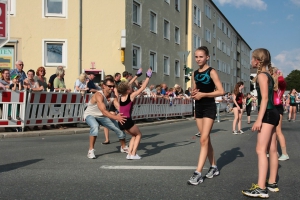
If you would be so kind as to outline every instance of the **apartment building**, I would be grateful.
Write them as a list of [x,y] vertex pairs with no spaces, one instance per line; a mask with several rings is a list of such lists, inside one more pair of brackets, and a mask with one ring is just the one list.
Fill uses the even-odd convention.
[[[231,91],[237,81],[245,81],[249,80],[250,47],[243,39],[211,0],[126,0],[94,1],[72,0],[32,0],[28,1],[18,0],[11,0],[10,42],[0,49],[0,57],[11,60],[5,67],[14,68],[14,60],[23,60],[25,64],[24,70],[35,69],[43,65],[46,69],[48,78],[55,72],[56,66],[64,66],[66,71],[65,77],[67,86],[72,89],[75,81],[81,72],[92,71],[98,74],[97,82],[105,75],[126,71],[133,73],[141,66],[145,72],[148,67],[152,68],[154,72],[150,84],[158,84],[164,82],[171,88],[176,82],[184,87],[190,86],[191,82],[185,83],[183,68],[184,64],[194,69],[198,68],[193,58],[194,50],[203,44],[209,48],[211,56],[210,65],[217,69],[223,85],[226,91]],[[188,52],[190,52],[188,57],[182,56]],[[0,67],[4,67],[0,59]],[[4,51],[10,55],[4,55]]]

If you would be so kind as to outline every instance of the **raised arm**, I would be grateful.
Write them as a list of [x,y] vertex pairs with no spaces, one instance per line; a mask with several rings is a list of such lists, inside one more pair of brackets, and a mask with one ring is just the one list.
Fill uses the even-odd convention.
[[136,91],[130,94],[132,95],[130,95],[131,101],[133,101],[135,97],[139,95],[146,87],[147,86],[152,75],[152,69],[151,71],[150,67],[146,73],[146,78],[141,87]]

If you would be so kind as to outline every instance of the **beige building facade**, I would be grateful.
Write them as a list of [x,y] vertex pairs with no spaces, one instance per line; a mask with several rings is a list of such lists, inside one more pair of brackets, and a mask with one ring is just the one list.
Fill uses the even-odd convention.
[[[176,83],[181,85],[185,88],[190,85],[190,80],[186,85],[183,67],[185,63],[194,70],[198,68],[193,58],[194,50],[203,44],[209,48],[211,56],[210,65],[217,70],[226,91],[231,91],[237,81],[245,81],[249,79],[250,48],[212,1],[208,0],[162,0],[158,1],[136,0],[85,1],[81,0],[11,0],[10,37],[10,42],[4,46],[0,52],[10,52],[10,68],[14,67],[14,60],[23,60],[25,73],[30,69],[36,70],[39,66],[44,66],[47,72],[46,77],[48,78],[54,73],[57,66],[64,66],[66,73],[65,77],[67,87],[73,89],[74,83],[80,73],[90,69],[99,74],[96,80],[100,81],[102,75],[121,73],[125,70],[134,74],[137,69],[141,67],[146,71],[150,66],[154,72],[150,84],[157,85],[164,82],[171,88]],[[188,57],[182,56],[188,52]]]

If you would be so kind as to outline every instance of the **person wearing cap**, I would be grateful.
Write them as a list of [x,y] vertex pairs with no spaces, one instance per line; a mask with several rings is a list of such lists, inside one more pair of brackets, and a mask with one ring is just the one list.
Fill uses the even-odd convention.
[[88,72],[89,78],[88,76],[89,80],[87,84],[87,87],[90,89],[86,92],[89,93],[94,93],[100,90],[100,88],[96,86],[94,82],[93,81],[95,77],[95,74],[90,72],[89,74]]
[[19,76],[19,81],[23,86],[23,81],[27,78],[26,74],[23,70],[24,65],[23,61],[19,60],[15,62],[17,63],[15,64],[16,68],[11,70],[10,72],[10,76],[17,75]]

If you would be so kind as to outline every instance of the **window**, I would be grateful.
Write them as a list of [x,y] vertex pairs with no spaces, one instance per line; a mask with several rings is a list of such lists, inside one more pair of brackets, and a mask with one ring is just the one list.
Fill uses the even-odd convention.
[[213,48],[213,60],[216,60],[216,49],[214,45]]
[[210,6],[206,4],[205,7],[205,13],[208,18],[211,19],[211,10]]
[[133,1],[133,5],[132,18],[132,22],[137,25],[141,25],[141,7],[140,3],[139,3],[135,1]]
[[228,37],[231,38],[231,31],[228,27]]
[[218,27],[220,30],[221,28],[221,20],[219,16],[217,17]]
[[180,44],[180,29],[177,27],[175,27],[175,42],[176,44]]
[[59,66],[57,65],[66,66],[67,64],[67,41],[65,40],[43,40],[43,49],[44,51],[42,57],[43,55],[43,62],[45,66]]
[[231,72],[230,66],[231,65],[227,64],[227,73],[230,74]]
[[157,33],[157,17],[156,13],[152,12],[150,12],[150,31],[154,33]]
[[201,39],[199,35],[197,39],[198,41],[197,40],[197,45],[198,47],[196,48],[201,47]]
[[229,45],[228,47],[227,45],[227,55],[230,56],[230,51],[231,53],[230,49]]
[[167,3],[170,4],[170,0],[163,0]]
[[198,25],[197,24],[197,7],[198,6],[194,5],[193,14],[194,24]]
[[200,28],[201,26],[201,12],[200,8],[198,8],[197,15],[197,24]]
[[214,23],[213,26],[213,37],[216,38],[216,28]]
[[164,56],[163,66],[164,68],[164,73],[165,75],[169,75],[169,57],[168,56]]
[[218,38],[217,41],[217,48],[220,50],[222,50],[222,42],[220,38]]
[[176,11],[180,11],[180,0],[175,0],[175,9]]
[[226,65],[223,61],[222,64],[222,72],[226,73]]
[[157,72],[157,56],[156,52],[150,51],[150,67],[151,67],[153,72]]
[[141,51],[139,46],[137,46],[133,45],[132,56],[132,67],[135,69],[139,69],[141,65]]
[[164,20],[164,38],[169,40],[170,38],[170,22],[166,20]]
[[198,48],[197,43],[197,37],[198,39],[197,35],[194,34],[194,35],[193,39],[194,37],[193,42],[194,49],[197,49]]
[[207,42],[211,43],[211,33],[209,29],[206,29],[205,34],[205,38]]
[[67,13],[66,12],[67,4],[67,0],[44,0],[44,16],[47,17],[66,17]]
[[180,77],[180,65],[179,60],[175,60],[175,77]]
[[12,0],[8,1],[8,4],[10,4],[10,15],[15,15],[16,13],[16,0]]
[[222,61],[218,60],[217,61],[218,70],[221,71],[221,62]]
[[222,47],[223,53],[226,53],[226,45],[223,41],[222,43]]

